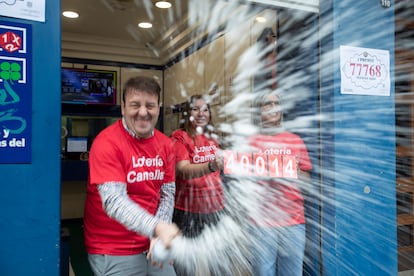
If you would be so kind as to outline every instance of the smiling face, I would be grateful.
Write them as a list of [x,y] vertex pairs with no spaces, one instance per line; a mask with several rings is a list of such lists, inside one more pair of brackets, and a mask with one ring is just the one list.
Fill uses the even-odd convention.
[[198,128],[204,129],[207,126],[210,121],[210,112],[207,103],[204,99],[201,98],[194,101],[190,108],[190,120],[191,122],[193,127],[197,129]]
[[265,128],[272,128],[280,126],[282,118],[282,111],[280,103],[279,98],[278,96],[274,94],[270,94],[265,98],[261,105],[261,119],[262,127]]
[[158,102],[158,98],[157,94],[145,92],[144,91],[131,88],[125,95],[125,99],[121,107],[121,111],[125,121],[129,130],[133,131],[137,137],[142,138],[148,138],[152,136],[155,126],[157,122],[160,110]]

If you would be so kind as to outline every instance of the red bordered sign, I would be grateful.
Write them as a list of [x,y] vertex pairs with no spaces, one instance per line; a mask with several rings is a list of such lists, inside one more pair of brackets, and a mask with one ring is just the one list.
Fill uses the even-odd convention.
[[223,172],[224,174],[243,175],[282,178],[298,178],[296,157],[291,155],[282,155],[259,153],[246,153],[227,150],[223,150],[223,166],[224,164]]

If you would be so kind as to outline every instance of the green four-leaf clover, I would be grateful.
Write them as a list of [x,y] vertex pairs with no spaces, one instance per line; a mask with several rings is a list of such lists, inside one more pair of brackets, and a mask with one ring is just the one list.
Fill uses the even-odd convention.
[[20,74],[21,68],[20,64],[16,63],[3,62],[1,63],[0,64],[0,78],[5,80],[9,80],[13,81],[18,80],[21,78],[21,72]]

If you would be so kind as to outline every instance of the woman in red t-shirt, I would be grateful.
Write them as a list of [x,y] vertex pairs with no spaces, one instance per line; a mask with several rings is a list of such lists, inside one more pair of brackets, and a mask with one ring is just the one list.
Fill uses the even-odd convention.
[[305,232],[304,198],[301,191],[310,181],[310,171],[312,167],[306,146],[299,136],[286,130],[282,126],[283,113],[279,95],[273,92],[258,94],[254,107],[258,109],[255,114],[260,131],[256,135],[249,137],[249,143],[255,153],[262,154],[266,156],[273,169],[277,163],[277,169],[272,170],[267,177],[258,177],[256,182],[265,189],[264,196],[257,217],[253,218],[256,228],[253,236],[258,240],[254,243],[253,254],[255,259],[252,263],[253,274],[258,276],[277,275],[302,275],[302,270],[306,237]]
[[[224,193],[221,184],[220,170],[221,162],[218,155],[219,147],[213,127],[211,123],[211,111],[210,106],[205,98],[201,95],[194,95],[186,105],[183,110],[183,115],[181,128],[173,132],[171,136],[175,146],[176,162],[176,186],[175,207],[173,216],[173,220],[179,227],[184,237],[189,237],[193,238],[200,235],[205,226],[211,226],[216,224],[219,220],[219,216],[224,207]],[[194,273],[189,271],[185,272],[180,268],[176,267],[177,275],[191,275]]]

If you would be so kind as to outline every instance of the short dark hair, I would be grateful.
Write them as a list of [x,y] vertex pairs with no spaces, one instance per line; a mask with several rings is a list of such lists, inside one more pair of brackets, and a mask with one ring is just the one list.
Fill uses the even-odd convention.
[[161,87],[155,79],[150,77],[140,76],[129,78],[126,82],[123,89],[122,99],[125,104],[125,95],[131,91],[132,90],[138,90],[146,92],[150,94],[156,95],[158,99],[158,104],[160,101]]

